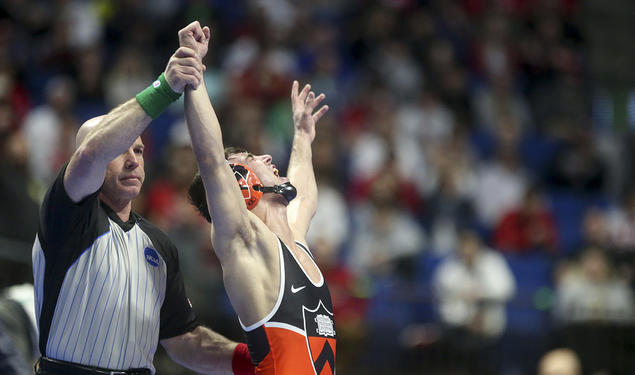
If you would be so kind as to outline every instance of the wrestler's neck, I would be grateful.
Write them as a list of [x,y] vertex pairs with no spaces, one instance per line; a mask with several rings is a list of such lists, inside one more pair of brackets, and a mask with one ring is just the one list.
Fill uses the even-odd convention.
[[260,218],[271,231],[287,242],[287,239],[291,241],[293,240],[293,235],[288,221],[287,212],[287,202],[282,197],[271,195],[269,196],[264,196],[252,210],[255,215]]
[[112,209],[118,216],[123,222],[127,222],[129,220],[131,211],[131,200],[120,200],[112,199],[103,194],[100,194],[100,199]]

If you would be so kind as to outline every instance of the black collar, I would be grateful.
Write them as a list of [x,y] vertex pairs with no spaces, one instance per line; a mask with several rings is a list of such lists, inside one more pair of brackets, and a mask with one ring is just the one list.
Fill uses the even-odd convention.
[[125,222],[121,220],[121,219],[117,214],[110,206],[100,199],[100,204],[107,214],[109,218],[115,222],[120,227],[126,232],[133,228],[137,221],[138,221],[139,217],[135,212],[131,211],[130,213],[129,220]]

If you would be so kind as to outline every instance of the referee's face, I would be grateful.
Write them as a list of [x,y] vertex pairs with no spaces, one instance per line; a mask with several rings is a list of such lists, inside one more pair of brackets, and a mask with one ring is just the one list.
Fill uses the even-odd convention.
[[144,146],[139,136],[129,149],[110,162],[107,167],[103,186],[101,192],[103,194],[113,201],[129,201],[135,198],[139,193],[145,177],[143,151],[144,153]]

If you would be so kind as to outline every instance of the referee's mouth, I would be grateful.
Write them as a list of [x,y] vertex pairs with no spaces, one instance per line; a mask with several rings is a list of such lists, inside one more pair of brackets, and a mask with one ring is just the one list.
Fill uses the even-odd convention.
[[141,182],[141,178],[138,176],[128,176],[120,178],[120,181],[124,182],[137,181]]

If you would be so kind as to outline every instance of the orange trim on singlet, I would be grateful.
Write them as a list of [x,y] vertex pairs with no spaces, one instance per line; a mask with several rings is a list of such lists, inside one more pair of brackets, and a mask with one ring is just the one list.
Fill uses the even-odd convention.
[[[307,341],[307,337],[287,329],[275,327],[265,327],[266,332],[270,347],[270,352],[265,358],[256,368],[256,375],[315,375],[316,373],[311,356],[309,353],[309,345]],[[336,345],[335,339],[325,339],[310,337],[308,339],[316,341],[311,344],[313,355],[316,359],[323,347],[324,341],[327,341],[335,353]],[[334,375],[333,370],[328,363],[324,367],[319,375]]]

